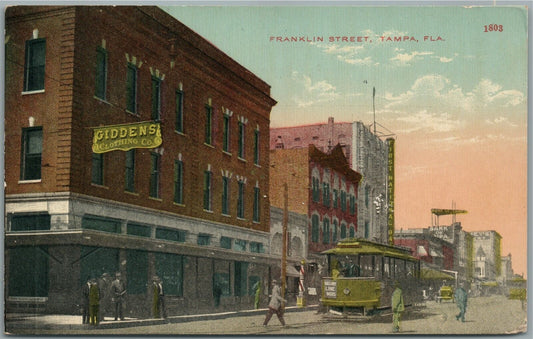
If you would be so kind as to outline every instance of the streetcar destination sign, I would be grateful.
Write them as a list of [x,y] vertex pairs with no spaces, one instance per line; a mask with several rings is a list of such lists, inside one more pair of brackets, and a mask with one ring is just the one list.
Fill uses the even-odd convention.
[[147,121],[145,122],[95,127],[94,128],[92,149],[94,153],[103,153],[115,150],[127,151],[136,148],[154,148],[160,146],[162,143],[161,131],[159,122]]

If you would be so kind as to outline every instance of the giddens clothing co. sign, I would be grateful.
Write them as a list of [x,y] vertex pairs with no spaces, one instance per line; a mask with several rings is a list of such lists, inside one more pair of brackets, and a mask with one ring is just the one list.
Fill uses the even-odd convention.
[[149,121],[148,122],[144,122],[128,124],[114,125],[98,127],[94,127],[94,129],[92,149],[94,153],[103,153],[115,150],[120,150],[125,151],[136,148],[154,148],[160,146],[162,142],[160,123]]

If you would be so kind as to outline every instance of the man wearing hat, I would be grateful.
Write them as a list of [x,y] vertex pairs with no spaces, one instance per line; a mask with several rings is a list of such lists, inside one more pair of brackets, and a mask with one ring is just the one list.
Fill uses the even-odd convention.
[[268,311],[266,317],[264,321],[263,326],[267,326],[268,323],[275,312],[281,324],[285,327],[285,322],[283,316],[282,302],[288,302],[282,298],[279,284],[276,280],[272,280],[272,285],[273,285],[271,298],[270,302],[268,306]]
[[111,278],[109,274],[105,272],[101,276],[98,280],[98,284],[100,292],[100,303],[99,320],[103,322],[105,315],[109,314],[111,303],[111,299],[109,294],[110,290]]

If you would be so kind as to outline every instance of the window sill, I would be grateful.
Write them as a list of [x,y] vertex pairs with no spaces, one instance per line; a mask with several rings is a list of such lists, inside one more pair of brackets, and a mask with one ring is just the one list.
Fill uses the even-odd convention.
[[175,130],[174,131],[177,135],[186,136],[187,136],[185,133]]
[[181,207],[185,207],[186,205],[182,203],[173,202],[173,205]]
[[153,197],[149,196],[148,198],[151,200],[162,202],[164,200],[162,199],[157,197]]
[[107,100],[96,96],[93,96],[93,98],[100,102],[110,105],[111,105]]
[[45,93],[45,90],[43,89],[39,89],[41,90],[25,91],[24,91],[20,94],[24,96],[25,95],[30,95],[34,94]]
[[229,156],[233,156],[231,155],[233,154],[227,151],[224,151],[223,149],[222,153]]
[[254,163],[254,167],[255,166],[259,168],[262,168],[262,166],[256,163]]
[[238,217],[235,219],[242,221],[247,221],[247,219],[239,217]]
[[42,181],[42,179],[34,179],[32,180],[20,180],[19,179],[18,184],[26,184],[37,183],[41,183]]
[[212,149],[216,148],[211,144],[207,144],[209,143],[204,142],[204,145],[210,148],[214,148]]
[[140,118],[140,114],[138,113],[132,112],[128,110],[125,110],[126,113],[133,116]]
[[91,186],[99,188],[109,189],[109,187],[107,187],[107,186],[94,183],[91,183]]
[[231,215],[222,213],[221,215],[224,217],[231,217]]
[[211,210],[209,210],[203,209],[203,211],[207,213],[211,213],[212,215],[213,211]]
[[133,191],[129,191],[125,190],[124,192],[127,194],[135,196],[139,196],[139,193]]
[[242,163],[243,162],[247,163],[247,160],[243,158],[239,157],[238,156],[238,161],[239,159]]

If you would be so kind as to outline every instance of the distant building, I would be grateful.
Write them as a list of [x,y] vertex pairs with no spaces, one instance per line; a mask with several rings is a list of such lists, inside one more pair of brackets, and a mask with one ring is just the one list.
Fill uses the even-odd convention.
[[272,150],[270,156],[270,200],[273,207],[284,208],[285,203],[284,190],[284,185],[287,184],[288,190],[288,199],[287,203],[289,211],[307,215],[308,221],[308,231],[307,240],[309,260],[319,260],[318,253],[333,247],[339,239],[349,237],[360,236],[357,223],[357,212],[356,203],[358,186],[362,176],[349,167],[340,145],[333,148],[328,154],[318,150],[313,144],[307,147],[299,149],[280,149]]
[[500,234],[495,231],[473,231],[475,232],[470,232],[473,237],[473,245],[475,254],[474,269],[474,278],[485,281],[494,281],[502,275],[502,268],[501,245],[502,238]]
[[393,233],[394,221],[393,217],[394,207],[394,139],[388,139],[384,140],[361,122],[334,122],[334,118],[330,117],[327,124],[316,124],[277,128],[270,128],[270,150],[307,148],[310,143],[319,150],[326,153],[332,150],[336,145],[340,146],[351,168],[362,174],[363,178],[359,186],[357,196],[358,224],[361,230],[361,236],[367,239],[384,243],[388,243]]
[[145,304],[150,279],[155,273],[163,279],[169,315],[209,311],[215,308],[214,289],[220,289],[223,307],[240,309],[251,304],[250,288],[256,280],[267,279],[274,261],[270,257],[269,151],[268,140],[271,107],[277,103],[270,96],[270,86],[204,39],[156,6],[14,6],[6,9],[5,80],[5,211],[5,278],[6,308],[8,312],[34,310],[67,314],[77,312],[81,288],[88,278],[121,271],[127,283],[128,315],[145,316],[151,311]]

